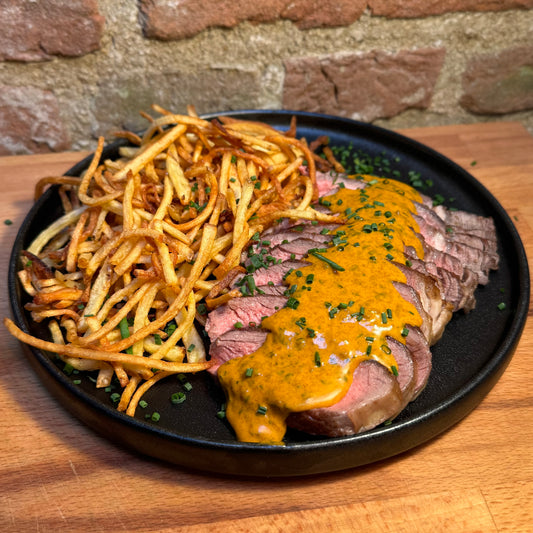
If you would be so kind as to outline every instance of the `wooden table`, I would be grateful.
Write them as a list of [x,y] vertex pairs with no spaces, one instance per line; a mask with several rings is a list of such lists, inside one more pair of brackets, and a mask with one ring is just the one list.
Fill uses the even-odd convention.
[[[171,531],[284,532],[363,531],[367,532],[470,531],[533,531],[533,360],[533,325],[529,319],[517,351],[503,377],[475,411],[450,430],[426,444],[394,458],[349,471],[300,478],[263,480],[232,478],[189,471],[132,454],[99,437],[76,420],[51,398],[33,373],[16,340],[1,326],[0,400],[0,532],[110,531]],[[488,187],[514,219],[533,265],[533,137],[518,123],[493,123],[412,129],[401,132],[435,148],[463,166]],[[32,203],[32,187],[40,176],[62,173],[85,154],[65,153],[0,158],[1,241],[2,245],[1,278],[5,280],[9,253],[18,228]],[[1,316],[9,315],[6,289],[0,295]]]

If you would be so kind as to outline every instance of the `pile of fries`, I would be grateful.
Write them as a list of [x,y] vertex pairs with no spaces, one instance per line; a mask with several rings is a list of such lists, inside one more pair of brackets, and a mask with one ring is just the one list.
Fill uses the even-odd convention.
[[330,221],[334,218],[311,207],[318,198],[315,179],[317,168],[339,164],[317,156],[305,140],[296,138],[296,122],[284,133],[265,124],[222,117],[211,121],[199,118],[191,106],[187,115],[176,115],[154,105],[158,118],[148,117],[150,125],[142,137],[127,131],[116,134],[129,140],[130,146],[121,147],[120,159],[100,161],[105,141],[101,137],[91,163],[82,177],[66,176],[42,179],[36,187],[37,197],[48,184],[58,184],[65,214],[43,231],[23,253],[19,281],[33,300],[25,306],[35,322],[48,322],[52,340],[48,341],[26,334],[7,318],[4,323],[16,338],[37,348],[57,354],[67,364],[80,371],[98,371],[97,387],[108,387],[115,375],[123,389],[117,409],[133,416],[141,396],[156,382],[171,374],[202,371],[210,366],[199,328],[205,321],[205,312],[241,295],[237,289],[230,289],[231,281],[243,270],[240,257],[253,236],[282,218]]

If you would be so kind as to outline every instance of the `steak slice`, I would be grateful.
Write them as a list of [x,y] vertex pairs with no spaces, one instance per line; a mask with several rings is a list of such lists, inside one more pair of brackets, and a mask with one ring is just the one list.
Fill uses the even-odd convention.
[[419,259],[413,258],[409,259],[411,269],[415,270],[434,279],[441,293],[443,299],[452,306],[452,311],[455,312],[461,309],[467,312],[474,308],[476,302],[474,292],[478,283],[478,276],[474,274],[469,270],[465,271],[465,279],[460,279],[457,275],[430,262],[425,262]]
[[[309,265],[310,264],[304,261],[289,260],[279,263],[272,264],[271,266],[258,268],[252,273],[247,275],[252,275],[256,286],[281,285],[290,271]],[[232,282],[232,288],[238,287],[245,275],[240,275]]]
[[284,307],[287,300],[286,296],[270,295],[265,294],[239,298],[235,298],[231,300],[226,304],[219,307],[210,312],[205,325],[205,329],[211,341],[212,342],[224,333],[233,329],[238,325],[242,327],[259,326],[263,317],[272,315],[275,311]]
[[458,226],[447,225],[445,221],[433,210],[422,204],[415,203],[417,213],[413,215],[419,226],[421,232],[424,236],[426,231],[436,230],[448,240],[454,242],[459,242],[489,253],[494,253],[497,249],[496,235],[488,231],[483,234],[470,233],[468,229]]
[[291,413],[287,419],[287,426],[312,434],[331,436],[333,437],[351,435],[371,429],[384,422],[394,417],[401,411],[403,404],[402,394],[398,383],[394,376],[382,365],[375,361],[367,360],[359,364],[354,371],[352,383],[346,395],[337,403],[328,407],[313,409],[302,412]]
[[452,305],[447,303],[442,297],[441,292],[438,287],[433,278],[403,264],[394,262],[395,266],[400,269],[406,278],[406,284],[414,290],[417,294],[421,305],[424,310],[431,318],[431,330],[428,339],[432,345],[440,339],[448,322],[452,316]]
[[215,339],[211,344],[210,349],[211,360],[215,363],[207,370],[215,376],[220,365],[232,359],[253,353],[262,346],[266,339],[267,335],[267,331],[259,328],[245,328],[241,329],[231,329]]
[[458,260],[462,266],[468,268],[479,275],[479,283],[484,284],[488,283],[488,276],[489,270],[497,269],[499,260],[498,255],[494,253],[489,253],[458,242],[448,241],[439,231],[425,233],[426,235],[419,234],[419,237],[423,242],[434,250],[444,253]]
[[353,190],[363,188],[365,184],[363,181],[348,177],[347,175],[339,174],[332,175],[331,173],[326,173],[318,171],[316,173],[316,181],[319,197],[331,195],[338,191],[339,187]]
[[306,226],[301,225],[294,228],[302,227],[303,229],[299,231],[289,228],[286,230],[272,233],[267,237],[263,238],[258,242],[251,245],[251,253],[261,253],[265,248],[268,249],[268,253],[270,253],[270,249],[283,244],[287,244],[295,240],[303,238],[315,241],[317,246],[324,244],[330,240],[331,240],[331,236],[327,234],[323,234],[314,230],[315,226],[310,225]]
[[392,372],[396,377],[401,393],[404,407],[413,399],[417,380],[417,367],[418,361],[413,358],[406,345],[391,337],[387,337],[387,345],[391,350],[396,362],[396,372]]
[[[269,254],[277,260],[285,261],[290,260],[299,260],[303,258],[310,249],[322,247],[324,246],[324,242],[320,242],[309,236],[304,235],[297,239],[276,246],[269,250]],[[330,240],[331,236],[327,239]]]
[[422,318],[422,324],[420,327],[425,337],[429,342],[433,337],[433,318],[424,308],[418,294],[415,289],[405,283],[397,282],[393,282],[393,287],[398,291],[402,298],[413,305]]
[[449,210],[444,205],[434,207],[435,213],[444,221],[446,225],[466,233],[478,235],[490,240],[497,241],[494,220],[490,217],[486,217],[464,211],[456,210]]

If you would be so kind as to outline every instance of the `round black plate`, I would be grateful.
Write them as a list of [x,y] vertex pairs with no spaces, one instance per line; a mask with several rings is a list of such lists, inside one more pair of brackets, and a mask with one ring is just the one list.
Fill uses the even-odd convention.
[[[217,473],[253,476],[289,476],[329,472],[363,465],[398,454],[423,443],[452,426],[474,409],[496,383],[512,356],[526,319],[530,292],[527,259],[518,234],[510,218],[494,197],[471,175],[445,157],[423,145],[393,132],[374,126],[341,118],[307,113],[280,111],[241,111],[224,113],[244,119],[263,121],[283,130],[288,128],[293,115],[297,116],[298,136],[312,140],[320,135],[328,135],[332,146],[348,146],[367,155],[366,161],[375,163],[375,173],[390,172],[407,182],[411,172],[420,173],[423,180],[430,180],[434,184],[424,192],[453,200],[454,207],[494,218],[499,238],[500,269],[492,274],[488,286],[477,288],[477,307],[469,314],[458,313],[449,324],[442,339],[433,349],[434,368],[426,388],[392,423],[355,436],[336,438],[321,438],[289,431],[285,447],[237,442],[229,425],[216,416],[224,400],[223,394],[206,373],[187,377],[193,389],[186,392],[188,400],[175,406],[169,399],[173,393],[184,390],[184,384],[176,377],[167,378],[148,391],[144,398],[148,405],[132,418],[116,411],[111,391],[96,390],[93,375],[68,375],[53,356],[25,346],[30,362],[44,384],[63,406],[90,427],[114,442],[144,454],[176,464]],[[19,254],[43,228],[62,214],[56,188],[51,188],[35,204],[22,224],[14,245],[9,266],[9,295],[15,321],[26,332],[47,336],[46,327],[32,322],[22,306],[27,300],[17,280]],[[114,158],[123,141],[118,141],[105,148],[104,158]],[[77,175],[88,167],[89,157],[71,169],[68,174]],[[151,419],[154,411],[160,414],[159,422]],[[504,311],[497,307],[502,301],[507,305]]]

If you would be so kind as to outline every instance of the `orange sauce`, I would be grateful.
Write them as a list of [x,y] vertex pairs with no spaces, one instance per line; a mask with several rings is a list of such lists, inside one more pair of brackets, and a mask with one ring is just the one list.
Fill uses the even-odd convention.
[[396,363],[386,342],[387,335],[404,343],[405,325],[421,325],[421,318],[416,309],[399,295],[392,285],[392,281],[405,282],[405,276],[391,261],[405,262],[403,251],[405,245],[414,246],[420,258],[424,256],[421,245],[414,232],[419,229],[411,215],[414,210],[413,201],[421,201],[420,195],[412,188],[399,182],[370,176],[357,176],[367,184],[357,191],[341,188],[337,193],[321,200],[333,211],[343,216],[346,223],[331,231],[332,246],[310,252],[306,260],[311,264],[292,272],[286,278],[290,295],[287,306],[262,321],[262,327],[269,331],[265,344],[252,354],[231,360],[219,368],[218,375],[227,397],[226,415],[240,441],[281,445],[286,429],[285,420],[289,413],[333,405],[343,397],[350,386],[354,369],[363,360],[376,359],[396,373]]

